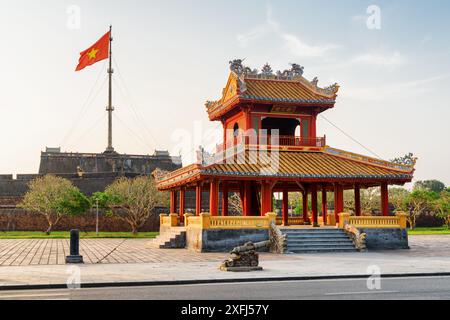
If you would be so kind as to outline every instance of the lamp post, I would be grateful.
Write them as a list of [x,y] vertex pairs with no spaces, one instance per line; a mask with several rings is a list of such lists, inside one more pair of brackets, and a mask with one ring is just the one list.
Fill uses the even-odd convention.
[[98,238],[99,234],[99,214],[98,203],[98,199],[96,199],[96,235]]

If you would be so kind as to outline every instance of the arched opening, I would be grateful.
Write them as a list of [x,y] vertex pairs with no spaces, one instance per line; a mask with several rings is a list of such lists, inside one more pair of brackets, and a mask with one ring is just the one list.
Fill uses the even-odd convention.
[[233,135],[236,139],[238,137],[239,133],[239,127],[238,123],[235,123],[233,129]]
[[291,136],[293,137],[296,133],[296,129],[300,126],[300,122],[298,119],[288,118],[278,118],[268,117],[263,119],[261,123],[262,125],[262,129],[266,131],[268,135],[271,135],[273,130],[278,130],[280,136]]

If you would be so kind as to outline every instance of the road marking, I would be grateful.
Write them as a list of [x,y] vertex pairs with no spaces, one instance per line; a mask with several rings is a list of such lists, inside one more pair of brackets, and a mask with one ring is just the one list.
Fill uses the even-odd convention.
[[330,293],[326,293],[324,294],[329,296],[333,295],[352,295],[369,294],[376,294],[393,293],[399,293],[399,291],[364,291],[362,292],[346,292]]

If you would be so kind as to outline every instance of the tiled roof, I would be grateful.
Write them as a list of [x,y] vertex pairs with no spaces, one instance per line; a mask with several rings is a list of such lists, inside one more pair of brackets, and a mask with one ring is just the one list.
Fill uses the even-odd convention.
[[271,75],[266,76],[260,75],[246,75],[239,76],[231,72],[226,86],[223,91],[221,99],[216,101],[208,101],[206,105],[210,120],[217,120],[221,115],[234,107],[237,103],[244,102],[278,103],[281,104],[286,103],[300,105],[316,105],[320,107],[332,107],[335,103],[339,86],[335,84],[326,88],[321,88],[317,86],[317,82],[310,82],[301,75],[290,78],[285,78],[278,76]]
[[411,176],[407,173],[378,166],[345,159],[320,152],[282,152],[274,153],[279,155],[275,157],[269,153],[261,153],[257,156],[258,153],[247,152],[244,164],[214,164],[208,167],[204,168],[203,173],[217,175],[255,176],[259,175],[275,177],[323,178],[336,178],[340,179],[351,178],[374,179],[386,178],[391,179],[406,179]]
[[241,93],[240,97],[244,99],[265,100],[265,101],[301,103],[335,103],[334,98],[324,96],[319,94],[308,88],[299,81],[273,80],[247,78],[249,79],[245,79],[246,89],[245,91]]
[[197,179],[203,176],[221,176],[237,178],[271,178],[294,179],[298,181],[309,179],[329,181],[344,181],[350,179],[361,181],[388,180],[403,183],[412,180],[414,168],[401,170],[381,165],[353,160],[324,152],[282,151],[275,153],[253,152],[246,150],[243,161],[216,163],[206,166],[197,165],[178,170],[158,179],[157,183],[159,188],[163,189]]

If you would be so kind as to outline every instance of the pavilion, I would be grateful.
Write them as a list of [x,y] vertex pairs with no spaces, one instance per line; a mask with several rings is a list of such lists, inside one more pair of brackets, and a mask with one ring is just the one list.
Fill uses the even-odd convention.
[[[325,135],[319,136],[316,130],[316,122],[319,114],[335,107],[339,86],[335,84],[324,88],[319,88],[317,77],[310,81],[303,77],[303,67],[295,64],[288,70],[274,73],[267,63],[260,73],[242,65],[242,60],[235,60],[230,63],[230,73],[225,87],[219,100],[205,103],[210,121],[220,121],[223,127],[223,141],[214,155],[200,154],[199,162],[169,173],[155,172],[158,190],[170,192],[170,213],[178,213],[182,222],[185,211],[185,195],[187,191],[196,191],[196,216],[201,214],[201,198],[204,191],[209,191],[209,215],[214,216],[227,216],[229,212],[229,193],[234,192],[240,194],[243,216],[263,216],[273,211],[273,192],[282,193],[282,225],[309,223],[316,227],[321,223],[334,225],[339,222],[339,215],[344,209],[343,190],[354,190],[355,216],[361,216],[360,189],[377,186],[381,188],[381,215],[389,216],[388,185],[402,185],[413,180],[415,158],[401,163],[386,161],[337,149],[328,146]],[[290,219],[288,212],[288,192],[302,192],[303,209],[302,219]],[[334,192],[334,216],[327,215],[327,192]],[[320,191],[322,199],[322,215],[319,220],[318,195]],[[308,196],[311,200],[311,212],[308,212]]]

